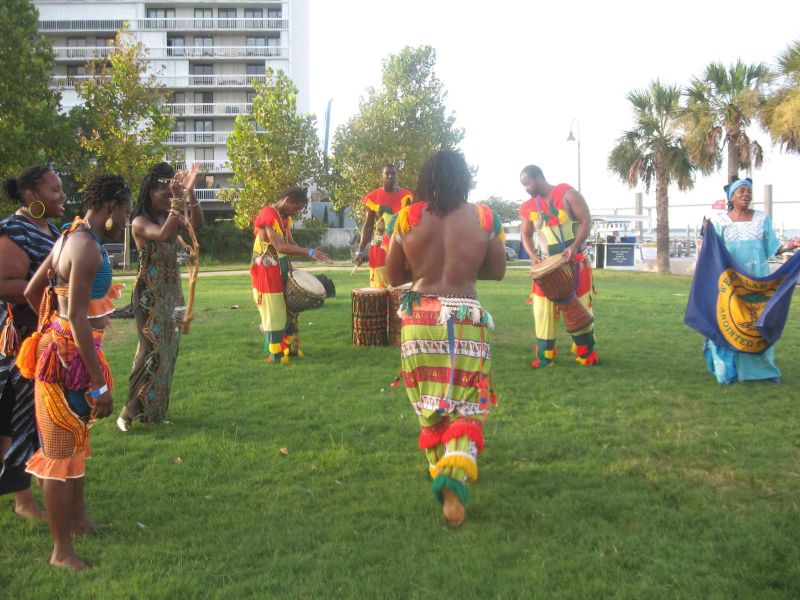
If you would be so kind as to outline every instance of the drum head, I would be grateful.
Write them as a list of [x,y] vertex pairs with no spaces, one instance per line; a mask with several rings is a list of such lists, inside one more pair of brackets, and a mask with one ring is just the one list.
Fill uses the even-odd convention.
[[353,289],[353,294],[360,295],[383,295],[388,293],[388,290],[384,288],[378,288],[369,287],[365,288],[357,288]]
[[388,288],[390,292],[398,292],[403,293],[411,289],[412,284],[413,283],[409,282],[398,286],[389,286],[389,288]]
[[301,269],[293,269],[290,273],[296,284],[296,285],[311,295],[319,297],[325,297],[326,293],[323,284],[312,274]]
[[531,266],[531,270],[530,271],[532,279],[537,279],[556,270],[569,261],[563,254],[559,253],[559,254],[551,256]]

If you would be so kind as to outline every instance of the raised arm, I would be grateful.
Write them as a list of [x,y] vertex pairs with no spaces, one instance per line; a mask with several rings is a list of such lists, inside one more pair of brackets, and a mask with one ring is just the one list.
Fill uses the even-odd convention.
[[184,188],[185,199],[189,208],[189,214],[191,223],[195,230],[202,228],[204,225],[204,215],[196,196],[194,188],[196,179],[200,172],[200,163],[195,162],[180,182]]

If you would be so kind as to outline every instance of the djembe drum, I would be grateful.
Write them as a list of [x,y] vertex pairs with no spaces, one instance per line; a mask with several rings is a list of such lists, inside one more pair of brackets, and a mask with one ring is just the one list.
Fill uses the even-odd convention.
[[410,283],[395,287],[389,287],[388,306],[388,341],[391,346],[400,346],[401,335],[402,319],[398,314],[403,294],[412,288]]
[[557,254],[541,261],[531,267],[531,278],[539,287],[547,298],[557,304],[560,311],[564,316],[567,332],[572,333],[590,325],[593,321],[593,317],[588,311],[578,300],[575,294],[576,287],[575,274],[574,270],[568,259],[562,254]]
[[285,297],[287,309],[293,313],[297,313],[310,309],[318,308],[323,306],[326,295],[326,291],[322,283],[312,274],[301,269],[294,269],[289,272],[285,289]]
[[357,288],[352,291],[352,337],[354,346],[387,346],[387,308],[388,290],[381,288]]

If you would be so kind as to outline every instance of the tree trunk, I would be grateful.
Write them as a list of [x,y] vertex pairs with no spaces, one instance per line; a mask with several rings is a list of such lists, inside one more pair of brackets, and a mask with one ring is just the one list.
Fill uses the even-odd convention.
[[656,166],[656,197],[657,225],[656,229],[657,235],[657,271],[660,273],[670,273],[670,258],[669,254],[670,246],[669,219],[668,194],[668,186],[669,182],[665,167],[660,161]]
[[733,180],[738,179],[739,165],[739,131],[729,131],[727,142],[728,143],[727,150],[727,180],[723,183],[726,185]]

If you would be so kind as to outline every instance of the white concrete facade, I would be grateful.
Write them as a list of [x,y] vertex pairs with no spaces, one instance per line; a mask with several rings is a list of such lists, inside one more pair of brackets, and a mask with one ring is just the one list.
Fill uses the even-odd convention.
[[149,61],[147,70],[156,75],[170,93],[164,106],[176,119],[175,130],[168,139],[175,164],[201,161],[206,175],[202,197],[207,209],[216,201],[216,189],[224,187],[231,173],[227,163],[227,139],[237,115],[249,111],[254,93],[253,81],[264,81],[265,69],[282,70],[291,77],[298,88],[298,113],[309,112],[309,0],[256,1],[252,0],[163,0],[157,1],[31,0],[39,12],[39,29],[51,40],[57,61],[50,85],[61,92],[63,106],[67,109],[79,103],[74,84],[86,75],[85,63],[90,59],[107,55],[109,42],[120,28],[126,28],[135,40],[142,43]]

